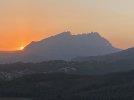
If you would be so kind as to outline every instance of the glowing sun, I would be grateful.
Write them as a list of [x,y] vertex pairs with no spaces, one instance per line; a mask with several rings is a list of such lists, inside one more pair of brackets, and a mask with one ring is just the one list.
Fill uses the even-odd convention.
[[24,46],[22,46],[21,45],[20,50],[23,50],[24,48]]

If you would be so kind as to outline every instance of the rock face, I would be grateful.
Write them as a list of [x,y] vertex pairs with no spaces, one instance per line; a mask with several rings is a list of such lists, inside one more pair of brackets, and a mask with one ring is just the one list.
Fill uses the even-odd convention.
[[[5,63],[6,62],[10,62],[10,61],[14,62],[18,61],[29,62],[38,62],[48,60],[70,60],[73,58],[81,56],[95,56],[108,54],[120,51],[120,49],[115,48],[104,38],[99,35],[99,33],[95,32],[93,32],[85,34],[76,35],[72,35],[71,32],[64,32],[59,34],[40,41],[34,42],[32,42],[28,45],[25,48],[22,52],[16,52],[9,54],[11,53],[5,54],[7,53],[1,54],[3,57],[0,57],[0,63],[4,57]],[[12,56],[9,56],[10,55]],[[7,56],[9,57],[6,57]]]

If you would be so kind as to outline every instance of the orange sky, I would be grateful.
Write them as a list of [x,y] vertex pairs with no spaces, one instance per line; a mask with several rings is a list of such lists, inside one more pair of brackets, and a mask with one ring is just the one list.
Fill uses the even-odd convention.
[[32,41],[36,41],[42,39],[60,32],[68,30],[73,31],[71,32],[75,34],[78,33],[95,31],[99,32],[102,36],[107,38],[115,47],[124,48],[126,48],[133,47],[134,39],[134,12],[133,14],[134,5],[133,7],[134,1],[132,0],[0,0],[0,50],[16,50],[20,48],[21,46],[25,46],[26,45]]

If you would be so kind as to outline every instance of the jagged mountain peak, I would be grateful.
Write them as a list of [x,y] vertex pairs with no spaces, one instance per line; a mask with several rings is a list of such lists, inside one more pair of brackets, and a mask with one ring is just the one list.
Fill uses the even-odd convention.
[[90,32],[86,33],[78,34],[73,35],[71,32],[72,31],[64,31],[66,32],[62,32],[54,36],[84,36],[97,37],[101,37],[100,33],[96,32]]
[[66,32],[62,32],[53,36],[43,39],[39,41],[33,41],[28,45],[24,48],[26,48],[31,45],[33,45],[44,42],[51,40],[50,41],[54,39],[61,38],[65,38],[63,39],[68,38],[73,38],[73,39],[77,37],[80,37],[81,40],[82,38],[85,39],[85,37],[88,38],[94,38],[92,39],[97,38],[98,38],[102,39],[101,35],[97,32],[92,32],[79,34],[75,34],[75,35],[70,32],[72,31],[64,31]]
[[91,32],[90,35],[91,36],[97,37],[101,37],[101,35],[97,32]]
[[65,32],[63,32],[50,37],[46,39],[44,39],[38,42],[34,42],[29,45],[26,47],[29,52],[33,54],[39,53],[38,54],[38,55],[45,56],[46,60],[48,57],[50,61],[52,59],[64,60],[73,58],[79,56],[87,56],[85,55],[93,56],[106,54],[116,52],[120,50],[115,48],[114,48],[109,41],[102,37],[101,36],[98,32],[93,32],[81,34],[74,35],[69,31]]

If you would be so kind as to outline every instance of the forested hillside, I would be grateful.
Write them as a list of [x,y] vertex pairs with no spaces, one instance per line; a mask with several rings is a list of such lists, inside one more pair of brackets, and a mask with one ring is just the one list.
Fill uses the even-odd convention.
[[28,75],[15,79],[8,81],[1,80],[0,85],[0,97],[7,97],[12,98],[10,97],[27,98],[32,98],[32,100],[133,100],[134,98],[134,71],[130,71],[132,72],[120,73],[115,73],[106,75],[96,76],[76,75],[66,74],[62,73],[48,74],[36,74]]

